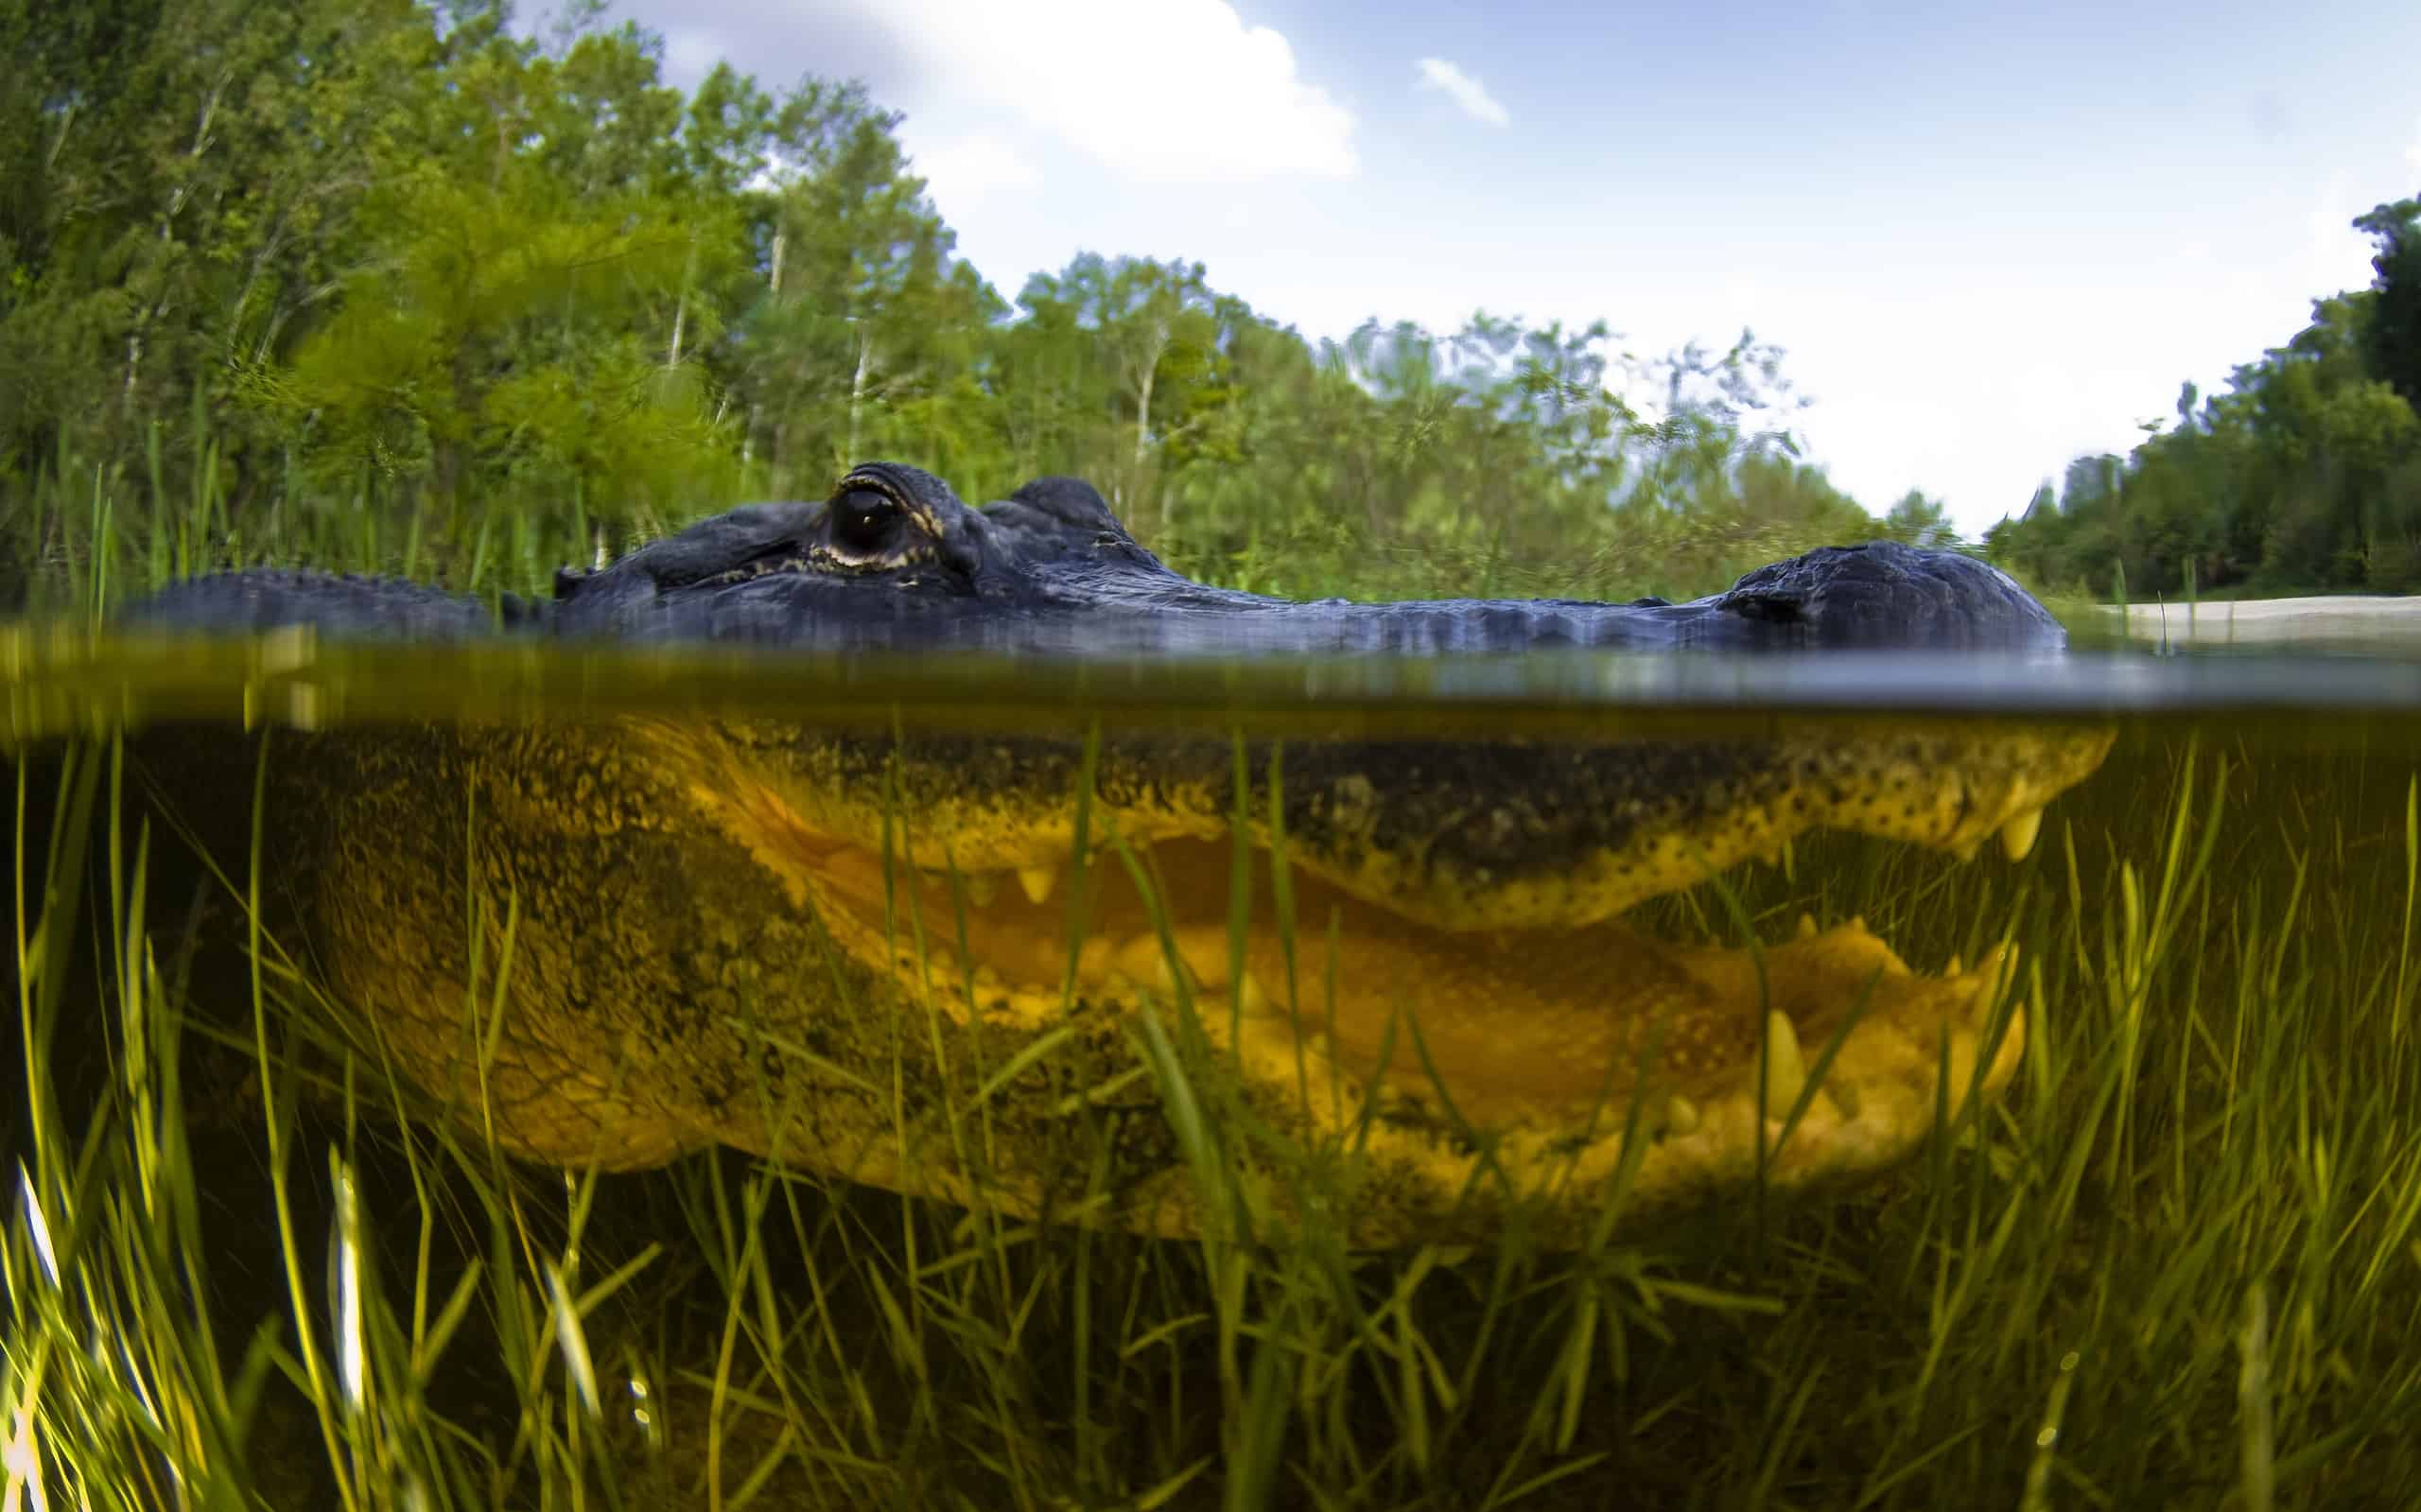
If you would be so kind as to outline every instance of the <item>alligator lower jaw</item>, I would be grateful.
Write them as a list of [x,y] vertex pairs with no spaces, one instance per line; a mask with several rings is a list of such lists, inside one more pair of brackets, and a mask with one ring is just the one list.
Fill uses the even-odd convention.
[[1994,1014],[2012,956],[2006,947],[1973,968],[1919,976],[1859,921],[1820,932],[1804,918],[1795,938],[1752,951],[1675,947],[1617,924],[1463,932],[1436,930],[1294,873],[1291,936],[1277,929],[1266,857],[1257,857],[1245,928],[1231,930],[1233,855],[1227,841],[1162,841],[1136,858],[1148,895],[1118,855],[1095,854],[1081,892],[1055,872],[944,877],[896,867],[862,847],[792,829],[782,868],[845,949],[952,1019],[1039,1034],[1079,1013],[1114,1015],[1190,997],[1208,1039],[1236,1068],[1247,1096],[1291,1121],[1307,1143],[1351,1141],[1405,1182],[1451,1201],[1483,1165],[1527,1191],[1603,1183],[1622,1169],[1631,1136],[1646,1136],[1624,1178],[1636,1209],[1665,1208],[1761,1181],[1781,1190],[1840,1185],[1903,1162],[1942,1120],[2006,1084],[2022,1051],[2023,1022]]

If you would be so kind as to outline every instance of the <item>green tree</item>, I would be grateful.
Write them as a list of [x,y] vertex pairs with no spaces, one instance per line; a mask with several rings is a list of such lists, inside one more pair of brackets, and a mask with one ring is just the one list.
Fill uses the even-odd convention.
[[[856,86],[809,77],[778,95],[723,66],[686,96],[661,80],[661,41],[579,0],[538,37],[514,27],[503,1],[109,0],[67,13],[0,0],[0,42],[30,87],[0,94],[0,464],[15,497],[29,468],[194,490],[210,556],[242,557],[298,519],[375,514],[439,539],[441,572],[496,520],[527,545],[531,522],[594,520],[631,534],[760,492],[814,493],[844,461],[877,453],[916,458],[981,497],[1041,471],[1091,476],[1154,544],[1195,568],[1283,591],[1698,591],[1723,573],[1826,539],[1859,539],[1876,524],[1794,452],[1792,394],[1777,349],[1753,338],[1643,361],[1607,331],[1479,314],[1452,332],[1373,320],[1343,340],[1312,342],[1211,286],[1201,264],[1088,254],[1027,282],[1014,310],[963,258],[897,139],[897,119]],[[2328,432],[2348,448],[2365,435],[2357,405]]]
[[1890,538],[1910,546],[1930,548],[1947,548],[1960,544],[1960,539],[1942,501],[1929,498],[1919,490],[1911,489],[1889,510],[1883,521],[1884,533]]
[[1158,487],[1160,454],[1170,438],[1170,416],[1187,413],[1190,397],[1182,391],[1212,372],[1219,326],[1216,302],[1201,264],[1121,257],[1109,260],[1089,252],[1080,254],[1056,275],[1036,273],[1026,284],[1018,300],[1038,329],[1062,341],[1078,335],[1100,358],[1092,391],[1116,407],[1116,419],[1125,435],[1124,456],[1103,469],[1105,490],[1115,502],[1139,510],[1149,500],[1158,528],[1168,526],[1168,495]]
[[723,451],[682,344],[697,327],[688,295],[701,269],[739,260],[735,222],[688,217],[676,185],[684,165],[664,133],[679,119],[680,96],[658,86],[647,43],[633,29],[581,35],[560,60],[505,30],[500,9],[457,19],[437,82],[406,133],[392,144],[357,212],[364,236],[343,304],[253,389],[257,401],[291,423],[306,464],[329,481],[363,475],[418,477],[456,521],[469,503],[500,488],[518,496],[577,500],[604,515],[660,518],[713,474]]
[[382,141],[415,110],[415,90],[438,44],[425,16],[404,0],[341,6],[326,0],[257,5],[211,0],[65,8],[0,0],[0,38],[26,85],[0,94],[0,360],[12,378],[0,396],[0,461],[74,455],[105,464],[131,460],[167,420],[183,437],[197,402],[223,414],[217,437],[239,449],[251,434],[223,407],[249,370],[278,356],[309,315],[337,298],[352,215]]
[[2373,299],[2362,339],[2368,371],[2416,408],[2421,408],[2421,197],[2381,204],[2353,221],[2353,225],[2375,239]]
[[945,466],[984,445],[981,435],[956,424],[964,417],[936,403],[975,362],[984,329],[1001,309],[998,298],[969,266],[953,256],[954,236],[934,210],[894,135],[898,116],[873,107],[862,87],[810,79],[786,95],[772,116],[766,149],[775,189],[766,209],[762,294],[743,322],[734,368],[750,407],[752,438],[760,441],[777,491],[819,483],[849,461],[887,447],[915,451]]

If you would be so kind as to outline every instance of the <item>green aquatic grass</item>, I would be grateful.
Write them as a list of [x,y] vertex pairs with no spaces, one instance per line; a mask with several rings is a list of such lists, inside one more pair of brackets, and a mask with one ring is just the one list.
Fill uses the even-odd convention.
[[[1903,1176],[1841,1205],[1747,1204],[1684,1232],[1541,1254],[1515,1225],[1497,1248],[1358,1256],[1320,1225],[1275,1227],[1234,1152],[1270,1136],[1188,1076],[1182,1045],[1228,1002],[1178,991],[1137,1022],[1134,1076],[1157,1087],[1219,1223],[1186,1243],[1027,1223],[822,1181],[775,1161],[704,1156],[645,1178],[534,1173],[451,1127],[398,1121],[412,1094],[316,985],[312,962],[267,933],[262,853],[227,857],[203,890],[251,941],[236,1017],[203,1011],[185,904],[148,880],[178,835],[152,823],[113,745],[17,767],[15,961],[26,1068],[7,1237],[0,1409],[8,1507],[1353,1507],[2354,1505],[2413,1476],[2421,1396],[2421,1065],[2414,1054],[2412,932],[2421,826],[2408,752],[2266,745],[2161,727],[2130,729],[2103,773],[2056,804],[2032,859],[1961,865],[1883,843],[1827,840],[1643,911],[1661,932],[1719,939],[1783,938],[1800,910],[1862,913],[1921,968],[2013,938],[2030,1049],[2016,1086]],[[479,924],[465,1025],[489,1033],[514,954],[514,907]],[[987,1097],[1016,1068],[969,1067],[953,1140],[981,1145]],[[1330,978],[1326,920],[1295,919],[1303,1003]],[[1086,863],[1150,872],[1150,856],[1100,834]],[[1353,1158],[1350,1143],[1288,1165],[1316,1185]],[[965,925],[903,910],[895,927],[917,942]]]

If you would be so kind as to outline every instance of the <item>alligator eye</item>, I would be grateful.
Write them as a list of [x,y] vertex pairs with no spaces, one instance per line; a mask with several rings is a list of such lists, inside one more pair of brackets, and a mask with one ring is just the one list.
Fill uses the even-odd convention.
[[902,513],[897,502],[885,495],[870,490],[859,489],[845,492],[831,502],[829,515],[831,537],[838,547],[854,553],[872,554],[886,546]]

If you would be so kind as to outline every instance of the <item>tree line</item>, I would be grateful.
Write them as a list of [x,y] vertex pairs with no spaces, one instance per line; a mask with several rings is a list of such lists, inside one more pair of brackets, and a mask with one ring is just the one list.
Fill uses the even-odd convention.
[[[724,64],[687,93],[663,81],[659,39],[577,7],[536,36],[516,30],[504,0],[0,0],[0,47],[15,71],[0,105],[0,507],[51,552],[68,499],[177,514],[192,565],[257,560],[279,541],[349,539],[354,522],[404,522],[417,570],[460,582],[478,576],[494,535],[611,549],[746,498],[815,496],[850,460],[887,455],[929,466],[978,499],[1047,471],[1092,478],[1141,537],[1187,571],[1274,593],[1692,593],[1816,542],[1884,534],[1933,545],[1956,542],[1940,502],[1912,491],[1875,518],[1798,457],[1795,393],[1775,347],[1755,338],[1635,355],[1612,332],[1478,313],[1454,332],[1372,320],[1344,339],[1313,341],[1212,285],[1202,264],[1085,253],[1004,295],[962,256],[897,138],[897,119],[855,84],[812,76],[775,89]],[[2375,544],[2415,520],[2410,405],[2373,352],[2412,352],[2380,291],[2352,297],[2308,376],[2244,388],[2096,477],[2109,500],[2076,490],[1994,532],[1993,550],[2055,582],[2203,552],[2211,571],[2248,570],[2243,540],[2341,570],[2346,497]],[[2257,522],[2236,508],[2252,478],[2220,436],[2290,410],[2305,444]],[[2226,517],[2221,534],[2136,539],[2157,488],[2179,517]],[[2403,513],[2374,485],[2401,465]],[[549,565],[526,550],[511,571],[532,580]]]
[[[1453,333],[1373,321],[1345,340],[1313,342],[1213,286],[1200,263],[1085,254],[1003,296],[962,257],[897,140],[897,120],[855,85],[811,77],[776,90],[723,65],[687,94],[664,84],[656,38],[578,12],[541,37],[517,34],[497,0],[105,0],[74,9],[0,0],[0,38],[25,83],[0,98],[0,437],[9,508],[50,488],[197,501],[212,554],[239,557],[298,516],[407,518],[437,547],[424,567],[460,574],[479,521],[617,544],[747,497],[813,495],[852,458],[914,459],[982,498],[1053,470],[1093,478],[1142,536],[1189,569],[1271,591],[1683,591],[1817,539],[1883,529],[1796,456],[1780,352],[1755,339],[1639,357],[1608,332],[1478,315]],[[1916,539],[1947,535],[1939,504],[1912,495],[1889,524]]]
[[2421,590],[2421,198],[2379,205],[2352,222],[2375,243],[2372,287],[2313,301],[2312,322],[2284,345],[2234,369],[2226,393],[2203,395],[2189,382],[2178,394],[2174,418],[2146,421],[2146,440],[2124,458],[2109,453],[2072,460],[2056,490],[2047,480],[2023,514],[1998,523],[1985,536],[1989,554],[2040,580],[2139,599],[2222,589],[2268,593],[2314,589]]

